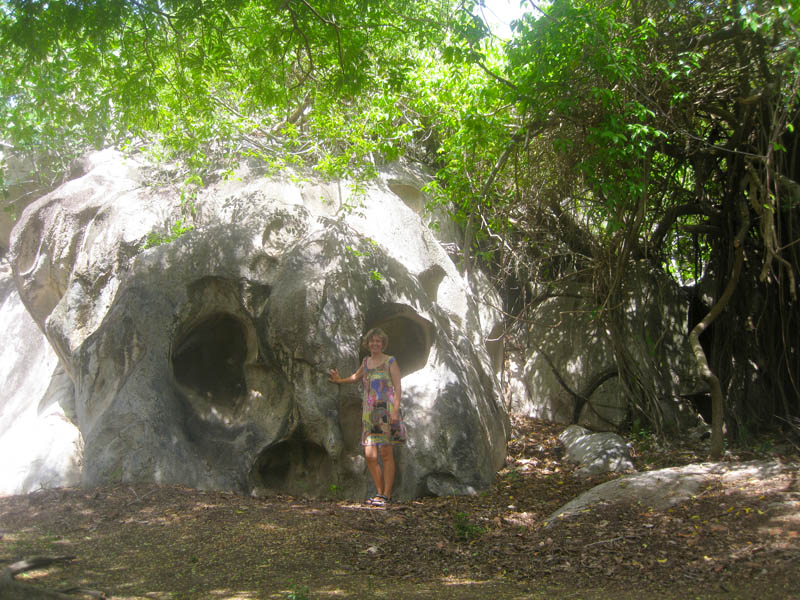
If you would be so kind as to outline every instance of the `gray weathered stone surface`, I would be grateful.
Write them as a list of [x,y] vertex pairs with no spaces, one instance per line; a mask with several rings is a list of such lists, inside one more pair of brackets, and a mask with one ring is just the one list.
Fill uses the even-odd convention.
[[[615,431],[630,418],[629,402],[617,375],[611,375],[592,391],[575,419],[575,400],[558,379],[556,371],[572,391],[581,395],[606,373],[614,372],[616,365],[614,349],[607,331],[595,318],[596,302],[590,282],[583,284],[574,280],[556,289],[535,308],[529,334],[529,344],[533,350],[519,378],[527,391],[527,396],[514,395],[513,411],[565,424],[574,422],[595,431]],[[666,430],[678,431],[697,423],[696,415],[680,396],[706,391],[706,387],[700,377],[688,343],[687,317],[688,303],[676,287],[665,278],[643,268],[631,271],[622,285],[628,302],[625,307],[627,326],[626,349],[637,363],[655,373],[655,381]]]
[[360,396],[357,387],[328,384],[327,368],[350,373],[359,365],[358,340],[368,327],[380,325],[390,333],[390,348],[403,370],[403,408],[409,431],[409,444],[398,451],[397,497],[469,492],[487,485],[503,462],[508,425],[484,339],[497,324],[483,322],[469,287],[416,212],[419,190],[394,173],[359,196],[344,183],[260,178],[245,169],[200,191],[192,199],[194,230],[169,243],[142,249],[148,232],[163,232],[189,212],[179,189],[149,184],[153,173],[134,160],[106,150],[86,160],[84,173],[28,207],[11,235],[15,280],[25,305],[46,334],[75,388],[75,416],[84,441],[82,481],[88,485],[120,481],[153,481],[253,493],[291,492],[318,495],[332,491],[358,498],[367,492],[367,477],[359,443]]
[[23,305],[12,280],[10,267],[5,259],[0,264],[0,339],[4,340],[0,348],[0,458],[0,494],[13,494],[30,492],[45,487],[56,487],[73,485],[80,481],[80,466],[82,455],[82,441],[78,429],[70,419],[74,405],[74,396],[71,382],[59,365],[58,360],[46,339]]
[[593,433],[587,429],[576,425],[570,425],[560,434],[559,439],[564,445],[566,449],[565,457],[568,461],[578,464],[579,468],[574,473],[579,476],[590,476],[605,473],[635,471],[630,449],[624,440],[617,434],[610,432]]

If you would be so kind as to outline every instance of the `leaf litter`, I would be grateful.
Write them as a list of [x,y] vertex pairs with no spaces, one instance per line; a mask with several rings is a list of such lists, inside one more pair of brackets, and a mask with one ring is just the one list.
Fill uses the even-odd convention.
[[[692,498],[663,511],[636,503],[595,505],[576,515],[547,524],[546,519],[562,505],[592,487],[616,477],[610,474],[586,479],[573,476],[574,466],[565,462],[558,437],[564,426],[515,416],[506,464],[488,490],[473,496],[417,499],[378,510],[353,501],[288,497],[252,498],[228,493],[149,484],[119,485],[95,489],[45,489],[26,495],[0,497],[0,560],[8,562],[34,556],[71,554],[77,559],[65,565],[26,574],[17,579],[52,589],[77,586],[104,590],[110,597],[130,600],[303,598],[550,598],[555,595],[578,598],[752,598],[800,598],[800,583],[795,573],[800,562],[800,483],[797,456],[782,458],[794,467],[769,480],[714,481]],[[652,444],[636,445],[635,460],[640,471],[703,461],[703,446]],[[756,455],[729,455],[729,460],[749,459]]]

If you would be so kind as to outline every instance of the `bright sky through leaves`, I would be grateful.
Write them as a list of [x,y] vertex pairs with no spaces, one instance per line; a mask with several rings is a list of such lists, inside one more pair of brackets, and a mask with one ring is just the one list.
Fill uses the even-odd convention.
[[523,14],[531,11],[530,5],[525,0],[520,8],[520,0],[485,0],[485,7],[478,9],[496,35],[504,39],[510,39],[511,35],[510,22],[518,18]]

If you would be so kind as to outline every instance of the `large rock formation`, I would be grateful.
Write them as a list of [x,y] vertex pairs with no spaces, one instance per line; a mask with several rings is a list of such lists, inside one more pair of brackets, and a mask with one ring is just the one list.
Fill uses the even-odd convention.
[[345,184],[258,177],[245,169],[206,188],[192,191],[155,183],[154,171],[108,150],[86,160],[85,172],[28,207],[12,233],[11,252],[16,284],[27,309],[45,333],[74,387],[74,415],[84,443],[82,481],[89,485],[120,481],[157,481],[242,492],[338,493],[355,498],[367,493],[367,476],[360,446],[360,399],[358,387],[329,384],[328,367],[350,374],[359,365],[359,338],[370,326],[384,327],[403,374],[403,409],[409,432],[408,444],[398,452],[397,496],[463,493],[486,486],[504,460],[507,422],[493,370],[500,362],[490,357],[485,342],[496,325],[487,311],[480,316],[468,286],[414,209],[420,202],[420,181],[407,172],[390,173],[361,193]]
[[[552,289],[533,310],[527,342],[530,349],[527,355],[511,355],[511,405],[513,411],[561,423],[576,423],[595,431],[613,431],[631,422],[631,401],[618,375],[614,344],[603,322],[597,319],[596,297],[590,281],[575,280],[562,284],[553,284]],[[675,431],[697,424],[697,414],[684,398],[707,391],[688,342],[688,301],[668,278],[641,267],[631,269],[622,285],[624,301],[618,311],[624,315],[624,330],[618,332],[625,351],[649,379],[658,394],[664,430]]]

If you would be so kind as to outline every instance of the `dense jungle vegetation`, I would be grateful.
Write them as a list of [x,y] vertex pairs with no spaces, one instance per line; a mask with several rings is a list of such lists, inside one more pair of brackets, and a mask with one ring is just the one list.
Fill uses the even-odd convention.
[[[506,301],[510,336],[523,327],[525,313],[556,281],[575,276],[591,281],[597,293],[596,316],[622,341],[617,302],[629,266],[643,263],[676,279],[693,305],[692,346],[713,394],[712,455],[721,453],[723,421],[730,436],[742,438],[764,430],[800,431],[800,314],[797,291],[800,262],[800,59],[800,2],[793,0],[522,0],[529,12],[513,24],[511,40],[496,39],[481,17],[480,0],[1,0],[0,9],[0,142],[4,158],[36,157],[35,178],[40,189],[52,187],[73,158],[93,148],[115,146],[178,165],[173,173],[187,185],[201,185],[246,158],[273,170],[312,169],[324,175],[369,178],[379,164],[401,158],[425,164],[436,176],[428,191],[433,201],[449,208],[463,228],[464,270],[481,266],[493,276]],[[620,340],[615,349],[618,370],[640,419],[653,429],[659,429],[656,377],[635,363]],[[16,200],[4,179],[9,209]]]

